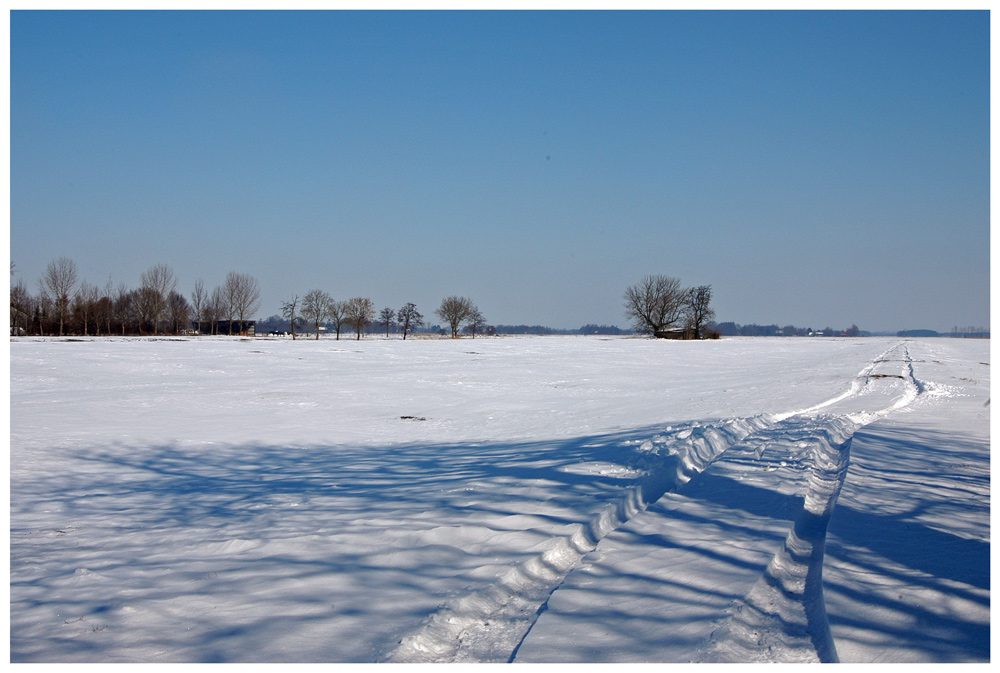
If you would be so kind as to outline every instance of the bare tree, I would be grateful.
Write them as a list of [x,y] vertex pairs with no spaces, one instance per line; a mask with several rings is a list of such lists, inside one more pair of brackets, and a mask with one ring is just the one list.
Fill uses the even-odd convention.
[[82,335],[89,335],[89,326],[96,313],[96,305],[99,299],[99,291],[97,287],[88,283],[83,281],[76,293],[74,298],[73,305],[74,313],[82,324]]
[[238,285],[236,313],[240,322],[241,332],[245,331],[245,323],[253,318],[260,307],[260,289],[259,284],[256,278],[248,274],[236,274],[239,280]]
[[374,303],[368,298],[357,297],[347,301],[345,308],[345,316],[344,321],[356,329],[357,336],[357,340],[360,340],[364,327],[374,320],[375,312]]
[[211,325],[211,334],[218,334],[218,323],[224,317],[230,314],[230,310],[228,301],[222,287],[216,287],[210,296],[206,308],[207,314],[206,319]]
[[32,311],[34,310],[33,300],[23,280],[19,279],[17,283],[10,289],[10,300],[11,318],[10,322],[11,332],[11,336],[23,334],[27,334]]
[[295,340],[295,330],[296,324],[300,319],[296,314],[297,309],[299,302],[299,298],[296,294],[295,296],[291,301],[282,303],[282,316],[289,320],[292,339]]
[[404,341],[406,339],[407,333],[423,324],[423,316],[417,310],[414,303],[409,302],[397,312],[397,321],[402,329]]
[[347,309],[347,302],[343,301],[335,301],[331,300],[329,306],[329,313],[328,317],[335,330],[337,340],[339,340],[342,328],[346,321]]
[[329,317],[331,310],[331,306],[334,302],[328,293],[318,289],[314,289],[307,293],[302,301],[302,314],[306,321],[315,326],[317,340],[319,339],[320,331],[320,327]]
[[452,334],[452,338],[457,338],[459,329],[462,323],[468,319],[476,307],[471,300],[465,297],[451,296],[444,299],[439,308],[435,311],[441,320],[449,324]]
[[473,340],[477,332],[481,332],[486,326],[486,319],[475,305],[472,310],[466,321],[466,330],[471,333]]
[[199,278],[195,283],[191,298],[191,305],[194,318],[197,322],[197,329],[198,333],[202,333],[202,321],[203,311],[208,299],[208,295],[204,288],[204,282]]
[[223,293],[228,305],[228,313],[230,324],[230,334],[232,334],[232,326],[234,318],[239,318],[240,332],[244,331],[245,323],[259,310],[260,302],[260,291],[257,279],[251,275],[230,271],[223,284]]
[[695,339],[700,339],[702,326],[715,316],[715,312],[709,305],[712,293],[710,285],[689,288],[686,293],[685,308],[687,328],[693,330]]
[[61,257],[56,260],[50,261],[40,281],[42,292],[51,302],[59,323],[59,337],[64,334],[64,322],[69,308],[70,296],[78,278],[75,262],[67,257]]
[[140,290],[142,294],[141,302],[144,309],[144,319],[153,323],[153,334],[157,333],[159,320],[167,315],[168,296],[176,287],[176,279],[172,270],[165,264],[157,264],[150,268],[141,275],[140,282]]
[[108,280],[103,290],[103,295],[99,301],[98,310],[98,320],[103,321],[105,325],[107,334],[110,335],[112,331],[113,307],[114,288],[110,274]]
[[379,324],[384,324],[386,329],[386,337],[389,337],[390,333],[390,326],[394,323],[395,313],[390,307],[384,307],[379,314]]
[[54,334],[55,326],[51,324],[53,317],[56,313],[53,300],[47,292],[41,291],[36,299],[32,321],[37,326],[38,336],[44,336],[48,330],[48,334]]
[[168,296],[167,301],[167,312],[171,323],[172,333],[176,335],[187,329],[191,314],[192,309],[186,298],[181,294],[175,291],[171,291]]
[[133,307],[137,318],[139,332],[141,335],[145,327],[151,327],[153,334],[157,333],[157,326],[163,312],[166,299],[151,287],[141,287],[135,291]]
[[682,317],[685,306],[685,292],[681,289],[679,279],[663,275],[652,275],[644,277],[639,283],[628,288],[625,293],[625,316],[631,321],[636,332],[647,334],[654,334],[674,326]]
[[119,283],[114,293],[112,300],[112,318],[121,324],[122,334],[124,336],[132,315],[134,296],[124,283]]
[[229,324],[229,335],[233,335],[233,325],[236,315],[239,290],[239,282],[236,272],[230,271],[221,287],[222,306],[225,308],[223,314],[227,319]]

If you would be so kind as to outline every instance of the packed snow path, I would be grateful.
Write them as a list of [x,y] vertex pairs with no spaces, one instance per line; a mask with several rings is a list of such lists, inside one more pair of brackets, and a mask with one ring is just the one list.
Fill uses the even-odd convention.
[[[399,661],[988,660],[988,344],[936,341],[735,339],[712,343],[671,343],[624,339],[531,338],[451,341],[87,340],[11,340],[11,659],[17,661]],[[929,549],[957,551],[948,566]]]

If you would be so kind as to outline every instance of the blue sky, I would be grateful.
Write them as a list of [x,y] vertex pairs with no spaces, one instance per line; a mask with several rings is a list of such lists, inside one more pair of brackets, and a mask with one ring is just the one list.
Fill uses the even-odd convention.
[[620,304],[625,287],[651,272],[677,276],[686,285],[712,284],[718,320],[888,330],[989,324],[989,13],[973,12],[13,12],[10,23],[11,258],[33,292],[48,260],[69,255],[89,283],[138,283],[141,272],[159,262],[172,266],[186,295],[199,277],[211,289],[231,270],[254,274],[264,290],[260,318],[279,312],[281,301],[320,287],[339,299],[367,295],[380,307],[414,302],[428,318],[445,295],[469,295],[490,322],[576,327],[585,323],[626,324]]

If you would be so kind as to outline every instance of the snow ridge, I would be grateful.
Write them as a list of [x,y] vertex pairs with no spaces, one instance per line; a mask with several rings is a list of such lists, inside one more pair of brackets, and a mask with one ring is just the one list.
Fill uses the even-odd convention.
[[556,538],[548,550],[512,569],[487,588],[461,598],[437,611],[416,632],[401,639],[397,647],[384,660],[392,662],[510,662],[538,617],[545,609],[548,598],[586,554],[594,550],[601,540],[668,492],[686,483],[699,474],[731,447],[772,424],[771,417],[758,416],[711,425],[694,425],[672,433],[668,438],[657,437],[657,443],[665,446],[670,455],[662,456],[649,440],[640,447],[648,474],[568,537]]
[[836,648],[829,628],[822,587],[822,570],[827,527],[847,472],[851,439],[859,426],[846,417],[827,419],[815,427],[807,429],[806,436],[791,434],[782,440],[810,445],[812,467],[808,479],[803,506],[783,544],[769,563],[763,575],[733,610],[731,617],[711,637],[698,661],[707,662],[838,662]]

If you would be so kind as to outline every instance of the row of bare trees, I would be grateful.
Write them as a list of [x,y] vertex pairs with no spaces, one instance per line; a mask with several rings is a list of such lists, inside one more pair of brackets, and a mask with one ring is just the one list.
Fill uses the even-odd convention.
[[625,314],[637,333],[659,336],[664,336],[672,332],[678,332],[687,337],[697,339],[702,338],[704,325],[716,315],[710,307],[711,286],[683,288],[679,279],[664,275],[650,275],[626,289],[624,300]]
[[[302,326],[312,329],[317,340],[326,324],[332,327],[338,340],[344,327],[352,328],[359,341],[367,327],[377,325],[385,328],[387,337],[393,327],[398,328],[405,340],[407,336],[424,324],[424,317],[410,301],[397,311],[389,307],[383,308],[376,316],[374,303],[369,298],[357,297],[343,301],[334,300],[329,293],[315,288],[302,297],[296,296],[282,304],[281,316],[290,323],[293,341],[296,337],[296,328]],[[464,324],[473,337],[485,327],[486,321],[482,314],[472,301],[464,297],[451,296],[444,299],[435,313],[450,326],[453,338],[457,338],[459,328]]]
[[39,280],[39,293],[33,296],[24,281],[20,279],[11,289],[11,334],[65,335],[140,334],[179,334],[190,330],[193,322],[204,332],[218,333],[219,324],[227,320],[229,333],[253,318],[260,305],[260,290],[257,280],[249,274],[230,272],[223,283],[208,293],[201,280],[196,282],[191,303],[177,289],[177,280],[172,269],[164,264],[156,264],[141,274],[139,288],[130,288],[122,282],[115,286],[110,281],[102,288],[81,279],[73,259],[62,257],[50,262]]
[[361,338],[365,328],[373,322],[375,315],[374,303],[368,298],[358,297],[343,301],[335,301],[328,292],[318,289],[313,289],[300,299],[297,294],[291,301],[282,303],[282,316],[290,322],[293,341],[295,339],[297,326],[313,326],[318,340],[322,328],[329,324],[333,325],[338,341],[343,328],[352,327],[356,330],[357,340]]
[[[142,273],[139,287],[133,289],[120,282],[116,287],[109,280],[103,288],[81,281],[75,262],[66,256],[50,262],[39,280],[39,293],[33,296],[22,279],[11,288],[11,335],[26,335],[179,334],[191,331],[207,334],[239,334],[260,308],[260,288],[257,279],[248,274],[230,272],[222,283],[209,292],[201,279],[195,282],[190,301],[177,291],[177,280],[172,268],[158,263]],[[377,324],[384,327],[387,335],[396,326],[405,338],[425,324],[424,317],[411,301],[396,311],[386,306],[377,314],[371,298],[359,297],[337,302],[324,290],[315,289],[282,304],[282,315],[292,325],[292,338],[296,337],[295,327],[311,327],[318,339],[323,327],[332,326],[338,340],[343,329],[351,329],[359,340],[367,327]],[[448,296],[435,312],[450,328],[454,339],[462,327],[474,337],[486,328],[486,320],[476,305],[468,297]]]

